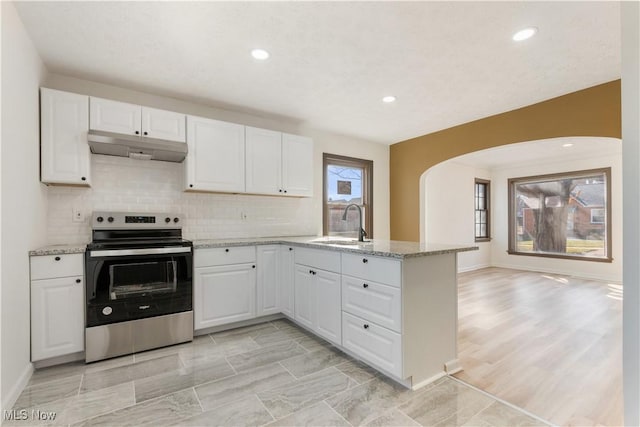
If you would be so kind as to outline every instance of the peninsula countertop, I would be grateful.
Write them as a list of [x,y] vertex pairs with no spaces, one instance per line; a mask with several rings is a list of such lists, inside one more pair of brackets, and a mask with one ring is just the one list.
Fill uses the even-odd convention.
[[[373,239],[362,243],[355,240],[336,237],[318,236],[295,236],[287,237],[278,236],[274,237],[236,238],[210,239],[197,239],[192,241],[194,249],[256,245],[281,244],[359,254],[403,259],[408,258],[478,250],[478,246],[460,245],[429,244],[414,242]],[[51,245],[36,249],[29,252],[29,256],[39,256],[84,253],[86,249],[86,244],[72,244],[70,245]]]

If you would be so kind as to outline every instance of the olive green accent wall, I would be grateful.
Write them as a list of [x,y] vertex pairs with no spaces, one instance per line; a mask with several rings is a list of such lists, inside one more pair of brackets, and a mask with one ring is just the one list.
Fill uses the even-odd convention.
[[515,110],[485,118],[394,144],[390,148],[390,236],[394,240],[419,241],[420,219],[420,179],[422,174],[431,167],[446,160],[468,153],[507,144],[551,138],[573,136],[596,136],[621,138],[621,80],[610,82],[565,95]]

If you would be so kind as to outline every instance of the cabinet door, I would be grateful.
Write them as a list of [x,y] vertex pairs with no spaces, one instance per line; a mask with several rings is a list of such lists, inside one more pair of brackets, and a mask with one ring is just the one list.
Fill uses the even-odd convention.
[[84,285],[81,276],[31,281],[31,340],[32,362],[58,356],[84,351]]
[[257,251],[257,316],[263,316],[280,312],[278,297],[278,292],[280,277],[279,252],[279,245],[269,245],[267,246],[258,246]]
[[283,189],[291,196],[302,196],[309,197],[313,196],[313,175],[314,171],[313,152],[313,142],[310,138],[288,134],[282,134],[282,171]]
[[186,160],[186,190],[192,190],[230,192],[245,192],[245,159],[244,126],[215,120],[187,116],[187,134],[188,152]]
[[95,130],[131,135],[141,135],[141,106],[132,104],[109,100],[95,97],[90,97],[90,129]]
[[295,275],[294,252],[294,248],[291,246],[280,246],[280,270],[279,291],[280,311],[285,314],[293,318],[294,316],[294,280]]
[[341,280],[339,274],[334,273],[322,270],[313,270],[317,273],[314,275],[316,326],[315,330],[318,334],[337,345],[342,345],[341,300]]
[[186,115],[174,112],[150,108],[146,107],[142,107],[142,135],[150,137],[180,142],[186,142]]
[[81,95],[43,88],[41,92],[41,181],[45,183],[82,185],[90,185],[90,150],[87,141],[87,135],[89,128],[89,97]]
[[246,127],[246,137],[245,141],[246,147],[246,192],[250,193],[265,194],[283,194],[284,190],[281,183],[282,167],[281,142],[282,138],[282,133],[268,130],[250,127]]
[[255,264],[238,264],[234,265],[198,268],[194,269],[194,321],[196,330],[253,318],[255,314],[256,275]]
[[313,284],[314,280],[309,267],[302,265],[296,265],[295,268],[294,287],[295,301],[294,314],[295,320],[312,330],[315,328],[315,320],[314,308],[315,304],[314,299],[314,289]]

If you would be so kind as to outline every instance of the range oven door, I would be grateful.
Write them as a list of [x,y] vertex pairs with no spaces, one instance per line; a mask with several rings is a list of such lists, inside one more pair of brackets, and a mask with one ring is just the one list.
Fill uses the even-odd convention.
[[174,247],[125,249],[119,250],[108,249],[88,250],[86,254],[86,287],[87,313],[86,322],[88,327],[192,310],[192,248],[184,246]]

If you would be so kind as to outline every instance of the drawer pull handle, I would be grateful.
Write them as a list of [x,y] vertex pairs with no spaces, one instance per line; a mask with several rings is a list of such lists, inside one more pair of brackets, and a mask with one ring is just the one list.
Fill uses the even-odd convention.
[[362,262],[364,263],[368,263],[368,259],[364,258],[363,258]]
[[363,288],[367,288],[370,286],[366,283],[364,283],[363,286]]
[[289,251],[292,251],[294,249],[291,247],[290,246]]
[[61,259],[61,257],[57,256],[53,259],[56,261],[60,261]]
[[226,251],[224,252],[227,252],[228,254],[229,250],[228,248],[224,250]]
[[363,325],[364,329],[368,329],[369,327],[369,325],[367,324],[365,324]]
[[309,273],[313,275],[316,275],[316,272],[312,270],[309,270]]
[[76,279],[75,282],[77,283],[81,283],[81,279]]

